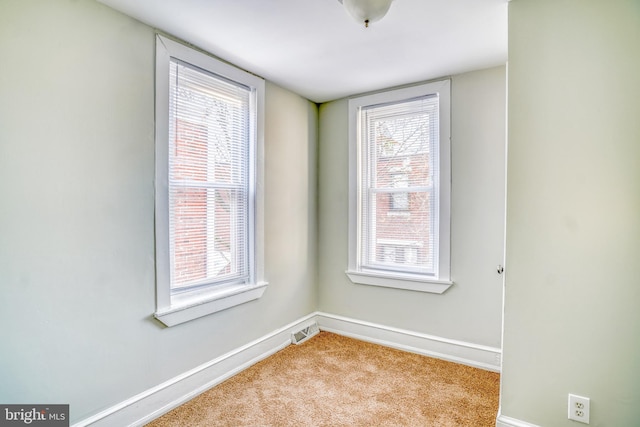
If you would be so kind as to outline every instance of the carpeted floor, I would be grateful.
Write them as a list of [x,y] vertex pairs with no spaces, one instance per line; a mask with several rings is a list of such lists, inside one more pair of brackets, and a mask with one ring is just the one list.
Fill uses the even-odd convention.
[[381,346],[325,332],[300,345],[292,345],[211,389],[147,425],[153,427],[178,426],[439,426],[445,427],[464,426],[475,427],[494,426],[498,407],[499,385],[499,374]]

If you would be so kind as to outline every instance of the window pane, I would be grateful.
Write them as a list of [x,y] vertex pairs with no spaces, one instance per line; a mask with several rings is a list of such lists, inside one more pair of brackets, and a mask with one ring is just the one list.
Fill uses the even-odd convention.
[[174,246],[172,264],[172,279],[173,287],[182,287],[241,277],[246,273],[247,258],[245,254],[248,243],[246,239],[246,222],[237,220],[246,215],[246,206],[237,202],[244,198],[239,190],[222,190],[198,188],[176,187],[170,193],[170,206],[174,214],[171,233]]
[[402,269],[423,270],[431,271],[434,267],[436,236],[432,227],[430,203],[431,198],[429,192],[407,192],[407,198],[410,202],[409,214],[403,215],[398,215],[389,210],[389,200],[394,193],[372,193],[372,204],[375,208],[376,216],[370,215],[366,216],[369,233],[367,251],[368,255],[366,264],[371,267],[377,266],[382,268],[397,267]]

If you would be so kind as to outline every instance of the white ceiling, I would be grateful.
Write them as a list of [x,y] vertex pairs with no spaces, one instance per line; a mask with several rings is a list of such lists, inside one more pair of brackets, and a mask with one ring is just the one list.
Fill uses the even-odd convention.
[[199,47],[225,60],[293,91],[315,102],[322,102],[369,91],[406,84],[503,64],[507,58],[507,0],[395,0],[386,17],[367,28],[352,19],[338,0],[98,0],[109,6],[176,37]]

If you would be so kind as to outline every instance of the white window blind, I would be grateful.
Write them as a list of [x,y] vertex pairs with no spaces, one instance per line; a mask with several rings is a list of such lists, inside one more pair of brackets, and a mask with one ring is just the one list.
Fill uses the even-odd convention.
[[172,293],[214,284],[249,283],[251,275],[251,244],[253,176],[250,152],[254,123],[253,94],[250,88],[172,58],[170,62],[169,113],[169,145],[168,158],[170,285]]
[[439,164],[439,100],[438,93],[402,101],[361,107],[359,111],[359,136],[360,169],[359,204],[361,208],[359,227],[359,265],[361,270],[377,270],[419,274],[439,277]]

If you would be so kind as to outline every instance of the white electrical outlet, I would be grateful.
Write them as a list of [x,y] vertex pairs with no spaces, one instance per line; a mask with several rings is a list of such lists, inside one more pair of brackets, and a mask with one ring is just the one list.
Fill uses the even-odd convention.
[[568,403],[568,419],[578,421],[589,425],[590,411],[590,398],[569,394]]

